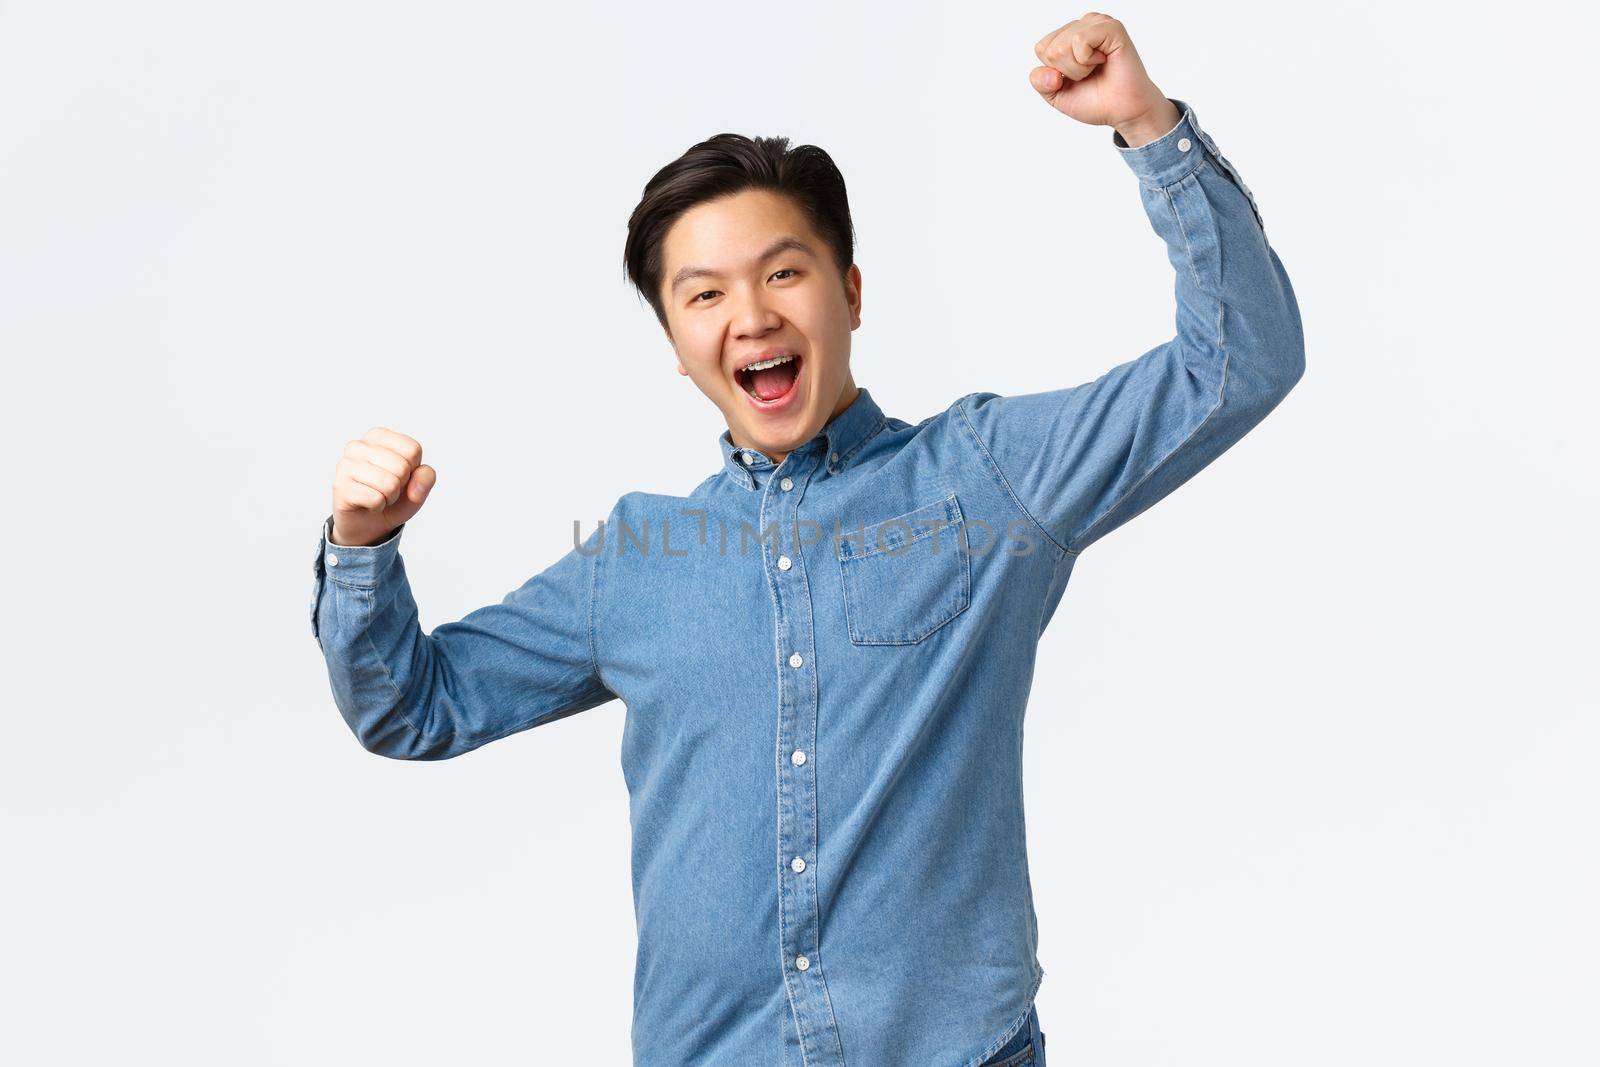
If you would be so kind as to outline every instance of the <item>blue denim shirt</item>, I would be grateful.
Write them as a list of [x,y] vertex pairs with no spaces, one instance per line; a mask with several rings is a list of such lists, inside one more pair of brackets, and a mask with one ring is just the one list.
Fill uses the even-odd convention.
[[620,760],[629,792],[637,950],[631,1039],[636,1062],[657,1067],[708,1063],[875,1067],[982,1064],[1025,1027],[1042,976],[1024,838],[1022,732],[1038,642],[1084,549],[1176,489],[1242,437],[1280,402],[1304,371],[1298,304],[1249,191],[1182,100],[1174,130],[1136,150],[1112,135],[1175,272],[1175,336],[1086,384],[1023,395],[972,392],[915,424],[886,414],[864,387],[850,406],[778,464],[719,436],[720,468],[683,496],[630,491],[583,541],[502,600],[423,634],[395,534],[379,546],[353,547],[318,545],[311,615],[337,707],[366,751],[397,759],[441,760],[619,698],[626,708]]

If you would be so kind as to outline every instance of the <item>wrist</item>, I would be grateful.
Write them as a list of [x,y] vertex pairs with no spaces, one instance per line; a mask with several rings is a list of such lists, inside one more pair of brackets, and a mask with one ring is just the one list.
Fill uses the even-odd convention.
[[372,547],[382,543],[386,538],[381,536],[375,540],[368,540],[364,541],[360,538],[348,535],[340,531],[336,523],[331,523],[327,535],[327,539],[330,545],[338,547]]
[[1160,100],[1138,116],[1125,122],[1114,124],[1114,129],[1127,144],[1128,148],[1137,148],[1158,139],[1176,127],[1182,116],[1171,100],[1163,96]]

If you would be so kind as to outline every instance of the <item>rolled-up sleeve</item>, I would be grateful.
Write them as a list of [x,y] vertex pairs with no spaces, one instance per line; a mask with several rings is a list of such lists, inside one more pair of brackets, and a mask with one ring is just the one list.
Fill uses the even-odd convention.
[[594,639],[593,614],[599,555],[604,543],[604,526],[501,600],[423,634],[399,546],[404,525],[376,546],[341,546],[331,542],[332,516],[324,520],[311,603],[312,630],[325,659],[335,705],[362,746],[371,752],[400,760],[449,759],[504,736],[603,704],[614,697],[601,680]]
[[1298,305],[1285,269],[1267,240],[1255,198],[1184,101],[1173,99],[1181,120],[1164,136],[1134,149],[1114,133],[1113,144],[1138,179],[1142,203],[1175,271],[1176,329],[1174,337],[1082,385],[1028,394],[972,393],[957,402],[967,431],[1022,507],[1062,550],[1075,554],[1172,492],[1239,440],[1277,406],[1304,374],[1304,342]]

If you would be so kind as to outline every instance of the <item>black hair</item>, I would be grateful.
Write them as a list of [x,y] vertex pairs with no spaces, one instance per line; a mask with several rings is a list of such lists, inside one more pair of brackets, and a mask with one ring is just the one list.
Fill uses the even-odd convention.
[[762,189],[786,196],[800,208],[815,231],[826,242],[842,277],[853,263],[855,238],[843,176],[826,151],[810,144],[790,148],[788,137],[750,137],[722,132],[696,144],[652,175],[629,219],[624,258],[626,277],[649,303],[663,328],[668,327],[661,287],[664,267],[662,245],[674,221],[699,203],[751,189]]

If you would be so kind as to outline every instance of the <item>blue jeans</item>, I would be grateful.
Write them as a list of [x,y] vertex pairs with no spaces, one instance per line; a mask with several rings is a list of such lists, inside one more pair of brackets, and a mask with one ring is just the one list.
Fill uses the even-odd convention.
[[1011,1040],[983,1063],[980,1067],[1045,1067],[1044,1036],[1039,1024],[1037,1008],[1030,1008],[1028,1020]]

